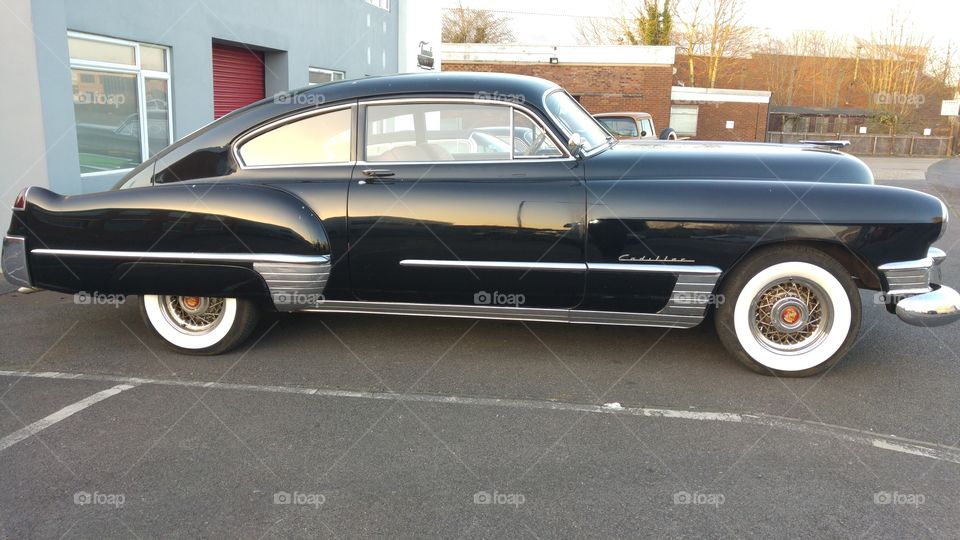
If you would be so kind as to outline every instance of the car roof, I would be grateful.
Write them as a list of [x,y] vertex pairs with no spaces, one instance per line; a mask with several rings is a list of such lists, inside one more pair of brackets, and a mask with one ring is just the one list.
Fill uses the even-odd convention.
[[539,105],[545,92],[559,88],[557,84],[542,78],[522,75],[498,73],[453,72],[441,73],[416,73],[369,77],[360,79],[337,81],[303,88],[291,91],[286,94],[292,97],[311,95],[323,95],[326,102],[381,96],[403,94],[455,94],[468,95],[481,99],[511,101]]

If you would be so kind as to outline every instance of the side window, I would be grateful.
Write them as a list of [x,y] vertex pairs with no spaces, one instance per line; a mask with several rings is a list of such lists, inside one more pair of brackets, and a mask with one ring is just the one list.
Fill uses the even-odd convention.
[[365,159],[370,162],[397,162],[412,161],[417,162],[471,160],[508,160],[512,157],[509,139],[511,107],[495,104],[475,104],[439,103],[431,104],[404,104],[369,105],[366,110],[365,135]]
[[558,157],[563,155],[560,150],[546,132],[526,114],[514,110],[514,134],[512,143],[514,148],[514,158],[529,158]]
[[340,110],[311,116],[285,124],[257,136],[243,143],[239,150],[240,157],[246,166],[264,166],[301,165],[350,162],[350,152],[352,117],[351,109]]

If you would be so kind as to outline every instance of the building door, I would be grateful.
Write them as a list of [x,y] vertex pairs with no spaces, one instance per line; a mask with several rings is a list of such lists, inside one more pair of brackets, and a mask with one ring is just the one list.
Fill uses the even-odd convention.
[[263,53],[244,48],[213,44],[214,117],[218,118],[236,109],[265,97]]

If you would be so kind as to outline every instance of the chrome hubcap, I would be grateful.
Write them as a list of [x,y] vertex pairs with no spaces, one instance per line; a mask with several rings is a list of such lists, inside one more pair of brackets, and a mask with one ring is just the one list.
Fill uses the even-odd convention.
[[198,297],[194,296],[161,296],[161,302],[164,315],[168,322],[182,332],[191,335],[200,335],[205,334],[216,328],[222,319],[225,312],[225,299],[221,298]]
[[751,307],[752,330],[755,337],[765,348],[779,354],[798,354],[818,345],[826,336],[832,320],[832,311],[829,298],[820,286],[808,280],[799,278],[791,278],[771,283],[754,298]]

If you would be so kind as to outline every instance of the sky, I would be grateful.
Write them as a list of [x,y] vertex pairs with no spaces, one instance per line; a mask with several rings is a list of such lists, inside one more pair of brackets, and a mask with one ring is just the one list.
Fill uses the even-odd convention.
[[[932,38],[937,46],[944,46],[950,39],[960,46],[960,0],[743,0],[745,8],[745,25],[768,30],[777,37],[799,30],[822,30],[834,34],[842,34],[868,38],[872,29],[885,27],[889,23],[891,11],[896,10],[910,19],[918,31]],[[613,16],[619,13],[624,0],[442,0],[449,6],[455,6],[461,1],[464,6],[500,11],[512,19],[512,29],[518,42],[555,45],[577,44],[577,17]]]

